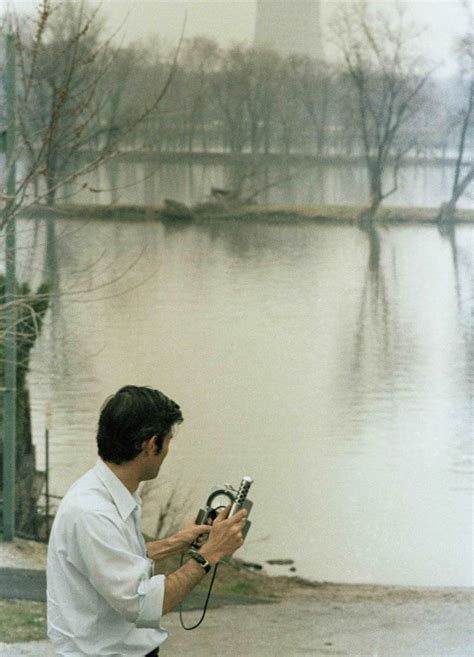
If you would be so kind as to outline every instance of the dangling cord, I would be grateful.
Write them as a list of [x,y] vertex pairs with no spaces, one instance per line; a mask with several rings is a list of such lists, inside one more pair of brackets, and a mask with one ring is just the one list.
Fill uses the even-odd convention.
[[[217,563],[214,567],[213,573],[209,587],[206,599],[204,604],[203,613],[199,621],[195,625],[191,626],[187,626],[184,624],[183,617],[182,603],[180,603],[179,608],[179,616],[181,625],[183,629],[188,630],[192,630],[198,627],[203,621],[206,614],[208,604],[214,581],[216,576],[217,570],[219,564]],[[180,566],[182,566],[184,561],[184,555],[182,555],[181,558]]]

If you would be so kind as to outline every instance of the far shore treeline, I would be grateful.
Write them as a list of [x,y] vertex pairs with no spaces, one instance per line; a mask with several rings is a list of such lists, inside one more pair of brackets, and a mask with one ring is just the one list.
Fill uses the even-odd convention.
[[451,78],[438,77],[439,65],[420,50],[420,27],[411,23],[400,3],[339,3],[326,36],[340,56],[333,64],[303,55],[284,56],[273,50],[240,45],[224,48],[210,38],[196,37],[165,47],[159,35],[154,42],[121,45],[120,32],[112,35],[102,14],[85,2],[42,0],[30,16],[5,15],[1,31],[15,31],[17,39],[18,83],[18,160],[23,162],[17,209],[36,201],[53,207],[57,191],[64,183],[85,181],[85,175],[108,159],[126,153],[250,154],[256,156],[304,156],[363,160],[367,173],[368,219],[399,185],[398,172],[406,159],[419,157],[452,162],[453,185],[448,214],[454,215],[457,202],[474,178],[472,163],[473,135],[474,53],[471,13],[466,5],[466,34],[451,45],[459,68]]

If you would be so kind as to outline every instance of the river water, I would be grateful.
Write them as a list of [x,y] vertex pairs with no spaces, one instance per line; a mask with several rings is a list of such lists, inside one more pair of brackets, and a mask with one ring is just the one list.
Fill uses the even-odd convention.
[[[51,454],[51,492],[59,495],[96,460],[95,429],[100,406],[105,397],[126,383],[156,386],[181,404],[185,417],[158,480],[158,487],[145,494],[145,529],[153,531],[158,513],[172,494],[177,509],[192,516],[204,502],[213,484],[238,483],[244,474],[252,475],[253,525],[240,556],[261,563],[269,559],[294,559],[297,574],[315,580],[393,584],[462,586],[472,584],[473,392],[474,226],[460,226],[452,235],[441,235],[435,226],[388,227],[369,234],[351,226],[303,224],[249,224],[236,221],[183,226],[156,223],[58,220],[61,298],[33,351],[29,380],[39,467],[43,467],[46,407],[52,407]],[[18,227],[20,277],[32,279],[42,270],[44,226],[23,220]],[[37,246],[35,258],[28,255],[35,239]],[[288,573],[283,566],[269,572]]]

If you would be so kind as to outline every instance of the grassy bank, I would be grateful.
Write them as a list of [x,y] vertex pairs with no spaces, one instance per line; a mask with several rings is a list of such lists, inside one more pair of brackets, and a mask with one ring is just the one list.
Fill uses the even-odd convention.
[[17,600],[6,600],[0,599],[0,641],[5,643],[41,640],[46,638],[46,604],[42,602],[37,602]]
[[[51,209],[41,206],[35,206],[23,212],[23,216],[36,217],[56,216],[62,219],[110,220],[119,221],[159,221],[177,223],[206,223],[212,221],[226,221],[233,220],[270,223],[290,223],[303,222],[353,224],[362,210],[362,206],[349,206],[345,205],[323,206],[255,205],[227,205],[216,203],[205,203],[189,208],[181,205],[181,210],[167,208],[161,205],[72,205],[60,204]],[[426,224],[435,223],[439,208],[417,208],[387,207],[380,209],[375,222],[382,224]],[[458,210],[456,223],[474,223],[474,210]]]

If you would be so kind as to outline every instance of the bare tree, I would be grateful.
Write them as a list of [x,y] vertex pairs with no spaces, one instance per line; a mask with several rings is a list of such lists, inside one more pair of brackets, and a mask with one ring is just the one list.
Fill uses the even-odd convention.
[[177,532],[185,523],[187,515],[194,510],[192,504],[191,494],[188,488],[180,481],[170,489],[164,487],[156,480],[144,482],[140,488],[140,495],[142,499],[144,509],[154,508],[156,513],[154,525],[151,531],[151,536],[156,539],[163,538]]
[[280,57],[275,51],[235,46],[224,54],[220,68],[214,76],[213,87],[221,112],[228,145],[233,153],[243,152],[245,145],[249,145],[252,153],[256,154],[262,150],[267,154],[270,149],[273,123],[276,117],[277,97],[282,92],[279,85],[281,61]]
[[261,149],[266,155],[270,151],[273,127],[276,117],[277,100],[280,94],[285,92],[280,87],[282,61],[278,53],[270,50],[252,48],[247,51],[246,56],[247,85],[246,102],[247,117],[249,128],[250,142],[252,153],[258,153]]
[[[156,110],[171,82],[176,61],[172,62],[165,84],[148,87],[148,100],[132,113],[125,104],[126,90],[133,67],[133,60],[128,53],[112,47],[111,39],[101,40],[103,25],[97,10],[91,10],[85,2],[41,0],[34,20],[16,20],[20,75],[18,115],[22,148],[18,155],[26,164],[23,176],[17,187],[16,211],[35,201],[42,201],[51,208],[55,203],[58,190],[66,183],[78,180],[83,187],[88,185],[82,177],[119,153],[120,140],[132,132]],[[54,288],[57,265],[55,230],[55,217],[50,213],[47,220],[46,278]],[[32,196],[32,182],[36,182]]]
[[185,123],[187,134],[187,148],[190,153],[195,149],[196,134],[200,132],[203,150],[207,150],[207,140],[206,127],[212,112],[213,98],[211,80],[212,73],[217,69],[221,55],[218,45],[215,41],[202,37],[196,37],[184,43],[180,62],[184,70],[183,90],[184,94],[182,107],[185,113]]
[[[432,72],[424,62],[417,50],[416,41],[420,32],[407,23],[404,10],[400,4],[395,4],[391,12],[385,3],[383,9],[370,7],[365,0],[361,0],[354,4],[342,4],[334,19],[333,28],[334,39],[342,56],[343,65],[353,89],[354,117],[359,129],[363,156],[365,160],[369,183],[369,196],[368,205],[361,215],[362,219],[373,219],[381,203],[398,189],[399,169],[404,156],[414,145],[415,139],[407,129],[412,118],[423,109],[422,92]],[[391,184],[387,187],[385,180],[390,168],[392,176]]]
[[468,146],[473,147],[474,107],[474,8],[466,2],[464,5],[469,29],[456,45],[461,81],[463,88],[464,104],[458,111],[455,121],[458,132],[457,152],[450,200],[442,205],[438,217],[439,222],[451,221],[455,218],[457,202],[474,180],[474,165],[471,158],[467,157]]
[[[133,128],[119,134],[118,136],[120,147],[129,150],[150,150],[159,151],[167,147],[175,149],[178,145],[176,139],[178,135],[184,134],[184,125],[185,119],[182,102],[182,71],[176,61],[177,51],[166,47],[159,40],[149,44],[135,44],[126,49],[133,55],[129,61],[133,62],[124,90],[125,102],[124,110],[128,117],[139,117],[144,108],[150,108]],[[153,96],[153,89],[166,89],[166,94],[161,98],[159,103],[151,107],[150,102]],[[124,72],[117,66],[116,73],[121,80],[124,76]],[[170,81],[170,70],[172,73]]]
[[232,153],[239,153],[243,151],[246,140],[246,130],[244,113],[242,109],[245,105],[247,85],[243,49],[235,46],[224,55],[220,69],[213,77],[213,88],[221,111],[226,143]]
[[317,155],[323,154],[328,134],[329,104],[332,85],[332,74],[328,66],[323,63],[304,56],[293,56],[289,58],[288,64],[291,74],[291,80],[286,92],[297,98],[306,115],[314,132]]
[[273,146],[281,153],[288,155],[295,149],[303,149],[310,141],[308,132],[306,128],[307,121],[299,99],[295,94],[290,92],[291,86],[292,74],[293,74],[288,58],[283,58],[280,70],[279,91],[276,103],[276,111],[275,126],[273,138]]

